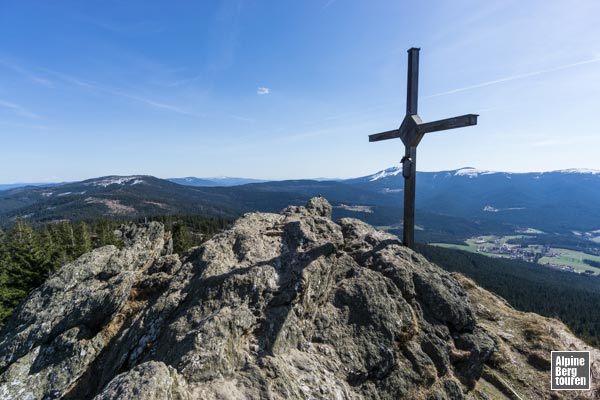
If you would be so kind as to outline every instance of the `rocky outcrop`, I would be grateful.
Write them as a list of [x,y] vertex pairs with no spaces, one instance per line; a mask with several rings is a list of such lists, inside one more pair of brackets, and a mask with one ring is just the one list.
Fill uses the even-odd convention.
[[23,302],[0,334],[0,399],[290,399],[396,399],[400,398],[431,399],[485,398],[480,383],[492,360],[498,360],[499,336],[479,323],[467,291],[458,279],[401,245],[399,239],[351,218],[332,222],[330,205],[322,198],[314,198],[304,207],[290,207],[278,214],[253,213],[244,215],[228,230],[180,257],[170,253],[163,226],[156,223],[126,227],[121,232],[125,245],[121,250],[110,246],[93,251],[61,269]]
[[[481,393],[491,399],[600,399],[600,350],[588,345],[573,335],[563,323],[557,320],[543,317],[533,313],[518,312],[502,299],[479,287],[472,281],[459,274],[454,275],[466,290],[479,325],[497,344],[497,350],[487,362],[482,375],[477,384],[476,392]],[[590,351],[592,391],[550,391],[550,354],[554,350]]]

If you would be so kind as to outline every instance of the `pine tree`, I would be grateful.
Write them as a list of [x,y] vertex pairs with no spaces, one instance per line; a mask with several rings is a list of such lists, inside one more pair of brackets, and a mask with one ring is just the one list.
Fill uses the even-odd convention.
[[95,231],[97,239],[97,243],[94,244],[99,247],[107,245],[114,245],[120,247],[121,243],[117,238],[114,233],[115,227],[106,220],[100,220],[95,227]]
[[[0,307],[1,309],[2,296],[1,292],[6,288],[9,281],[9,274],[8,276],[9,268],[9,259],[7,247],[7,236],[4,231],[0,229]],[[2,311],[0,309],[0,320]]]
[[1,228],[0,231],[0,274],[4,270],[8,262],[8,258],[7,241],[8,239],[6,234]]
[[31,225],[19,218],[15,224],[9,235],[8,249],[14,269],[13,271],[8,271],[18,275],[22,275],[24,280],[23,284],[37,286],[43,282],[50,273],[47,268],[47,262],[40,235],[35,231]]
[[180,254],[188,250],[194,244],[192,236],[189,231],[187,227],[182,223],[175,223],[172,228],[173,242],[173,246],[174,252]]
[[83,254],[92,251],[92,240],[90,230],[88,226],[85,222],[80,222],[75,226],[74,233],[75,240],[74,253],[74,258],[76,258]]

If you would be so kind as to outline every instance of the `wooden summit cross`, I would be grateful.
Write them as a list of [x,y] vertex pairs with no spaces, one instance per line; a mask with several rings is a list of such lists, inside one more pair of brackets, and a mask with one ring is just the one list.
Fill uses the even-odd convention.
[[405,246],[414,249],[414,225],[416,182],[416,153],[417,147],[425,133],[476,125],[478,115],[471,114],[425,123],[420,118],[417,113],[418,91],[419,48],[410,48],[408,52],[408,70],[406,115],[399,129],[369,135],[369,142],[373,142],[396,138],[400,138],[405,146],[405,154],[402,160],[402,174],[405,179],[404,196],[403,242]]

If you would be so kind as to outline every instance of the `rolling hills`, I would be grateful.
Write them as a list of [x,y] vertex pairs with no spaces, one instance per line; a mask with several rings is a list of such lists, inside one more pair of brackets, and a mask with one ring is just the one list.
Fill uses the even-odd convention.
[[[355,217],[392,231],[401,229],[403,179],[399,168],[394,167],[367,176],[339,181],[297,180],[257,182],[231,186],[235,181],[223,181],[221,187],[201,178],[184,178],[174,181],[142,175],[124,177],[112,176],[49,186],[26,186],[0,192],[0,224],[6,225],[18,217],[40,222],[64,219],[91,219],[101,216],[118,217],[181,214],[214,216],[232,218],[249,211],[273,212],[290,204],[301,204],[311,197],[321,195],[333,203],[335,217]],[[544,241],[549,243],[570,241],[576,247],[583,243],[600,248],[600,208],[595,206],[600,200],[600,173],[592,170],[569,170],[539,173],[515,173],[483,171],[472,168],[463,168],[458,170],[434,172],[419,172],[417,178],[417,240],[429,242],[441,241],[459,243],[470,237],[481,235],[509,235],[526,231],[545,234]],[[246,181],[242,178],[230,178]]]

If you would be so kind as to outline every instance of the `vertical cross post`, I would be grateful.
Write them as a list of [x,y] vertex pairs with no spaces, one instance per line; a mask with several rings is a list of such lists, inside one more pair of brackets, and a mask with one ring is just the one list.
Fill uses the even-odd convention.
[[418,114],[418,89],[419,67],[419,48],[412,48],[408,50],[408,63],[407,86],[407,96],[406,111],[407,115],[414,115]]
[[415,214],[416,181],[416,162],[417,146],[405,146],[405,158],[408,158],[409,162],[409,170],[402,173],[408,175],[404,180],[404,203],[403,212],[404,216],[403,221],[403,239],[404,245],[414,250],[414,236]]
[[[409,170],[403,172],[405,179],[404,185],[403,230],[404,245],[410,248],[414,248],[415,201],[416,193],[416,147],[405,143],[405,160],[408,159]],[[420,49],[412,47],[408,51],[407,93],[406,115],[417,115],[418,111],[418,89],[419,67],[419,53]]]

